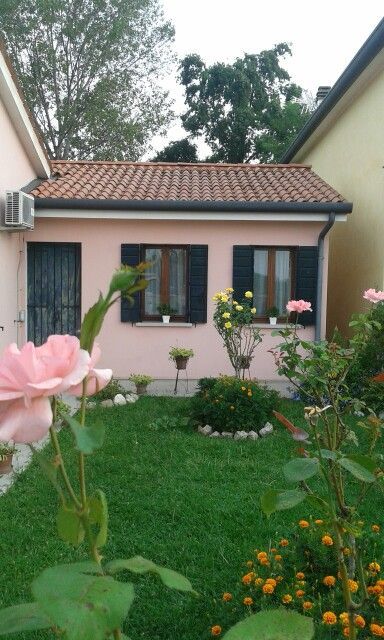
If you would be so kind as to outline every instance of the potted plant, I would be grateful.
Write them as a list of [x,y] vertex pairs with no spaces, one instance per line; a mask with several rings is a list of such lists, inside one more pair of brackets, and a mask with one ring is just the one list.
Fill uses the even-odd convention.
[[184,370],[186,369],[189,358],[194,356],[194,353],[192,349],[185,348],[181,347],[171,347],[169,354],[170,360],[174,361],[178,370]]
[[129,380],[134,383],[136,387],[136,391],[137,395],[143,395],[147,393],[147,386],[154,380],[151,376],[144,374],[130,374]]
[[8,443],[0,443],[0,475],[7,474],[12,471],[12,463],[13,455],[16,450],[14,446]]
[[162,304],[160,304],[157,308],[158,312],[162,315],[162,319],[163,323],[169,323],[171,315],[173,315],[176,311],[170,307],[170,305],[166,303]]
[[279,309],[275,306],[273,306],[268,309],[267,308],[266,314],[269,318],[269,321],[271,325],[276,325],[278,316],[279,316]]

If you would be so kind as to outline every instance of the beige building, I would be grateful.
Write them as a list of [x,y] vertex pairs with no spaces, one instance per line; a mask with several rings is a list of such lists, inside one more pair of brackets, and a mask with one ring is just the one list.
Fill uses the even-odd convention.
[[328,335],[336,325],[343,331],[347,331],[350,315],[365,308],[361,295],[365,289],[372,287],[384,289],[384,33],[384,20],[382,20],[326,95],[310,119],[282,158],[283,162],[303,162],[311,164],[315,171],[353,203],[353,212],[346,225],[335,225],[330,234],[330,248],[328,294]]

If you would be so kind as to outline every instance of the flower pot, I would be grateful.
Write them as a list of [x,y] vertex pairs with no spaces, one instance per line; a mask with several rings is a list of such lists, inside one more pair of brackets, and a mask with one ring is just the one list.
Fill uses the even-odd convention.
[[13,454],[9,454],[2,460],[0,460],[0,475],[8,474],[12,472],[12,464]]
[[147,384],[136,384],[136,392],[138,396],[143,395],[145,395],[147,392]]
[[277,317],[269,317],[270,326],[271,325],[276,325],[277,323]]
[[169,323],[170,321],[170,316],[168,315],[163,315],[162,318],[163,323]]
[[187,367],[187,365],[189,358],[184,356],[176,356],[175,358],[176,368],[179,370],[185,370]]

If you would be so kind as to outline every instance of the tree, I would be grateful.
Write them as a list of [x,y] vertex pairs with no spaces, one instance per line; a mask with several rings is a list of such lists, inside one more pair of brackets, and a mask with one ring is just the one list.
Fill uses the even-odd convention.
[[185,129],[193,136],[202,136],[213,152],[210,161],[239,163],[252,161],[267,162],[276,161],[309,116],[309,112],[302,100],[302,89],[290,81],[290,76],[280,63],[283,56],[291,53],[289,46],[284,42],[258,54],[248,55],[238,59],[232,64],[216,63],[208,68],[197,54],[188,55],[181,63],[181,82],[185,88],[185,98],[188,110],[181,118]]
[[171,24],[165,21],[158,0],[0,0],[0,31],[4,38],[29,105],[33,112],[53,158],[68,158],[118,160],[125,159],[136,160],[144,153],[151,136],[165,132],[172,116],[168,94],[159,85],[159,79],[170,71],[173,60],[171,45],[174,34]]
[[157,153],[153,160],[155,162],[173,162],[194,163],[198,162],[197,149],[196,145],[192,143],[186,138],[180,140],[171,142],[161,151]]

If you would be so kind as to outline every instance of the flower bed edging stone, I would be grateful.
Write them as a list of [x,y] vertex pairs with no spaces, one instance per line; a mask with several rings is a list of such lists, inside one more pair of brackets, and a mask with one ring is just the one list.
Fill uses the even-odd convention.
[[235,432],[224,432],[214,431],[210,425],[200,426],[198,427],[198,431],[201,435],[210,437],[211,438],[226,438],[236,440],[243,440],[247,439],[252,440],[256,440],[260,437],[265,437],[269,435],[274,431],[272,423],[267,422],[258,432],[254,430],[249,431],[239,430]]
[[[100,406],[104,408],[110,408],[114,406],[123,406],[127,404],[135,403],[139,397],[136,393],[130,393],[125,396],[122,394],[116,394],[113,400],[111,399],[107,399],[100,402]],[[87,409],[94,409],[99,405],[95,402],[88,402],[87,405]]]

